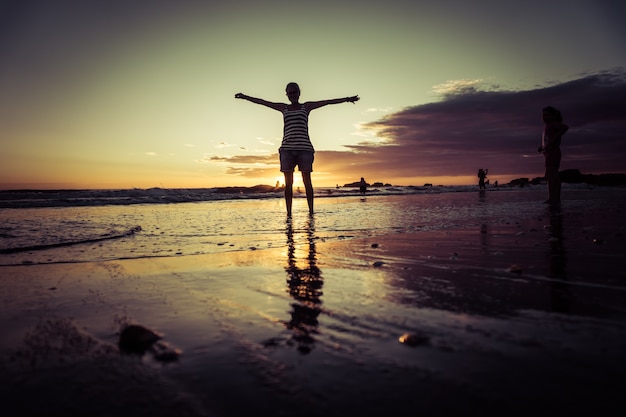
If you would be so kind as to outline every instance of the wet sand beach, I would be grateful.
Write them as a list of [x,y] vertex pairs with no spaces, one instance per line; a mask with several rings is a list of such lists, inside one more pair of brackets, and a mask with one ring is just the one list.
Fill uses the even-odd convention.
[[[456,212],[472,207],[472,213],[435,228],[409,209],[414,202],[402,196],[386,200],[370,197],[353,206],[329,199],[320,202],[315,216],[305,215],[302,200],[294,206],[294,219],[280,221],[280,233],[272,245],[249,245],[245,239],[233,250],[176,256],[72,262],[30,263],[0,266],[0,412],[4,415],[242,416],[254,414],[284,416],[395,416],[526,415],[546,412],[561,415],[620,415],[626,410],[622,397],[626,372],[626,217],[623,197],[617,190],[599,199],[592,191],[571,192],[558,213],[542,206],[535,192],[519,195],[465,193],[445,198]],[[143,355],[121,354],[117,345],[121,328],[134,322],[162,334],[162,344],[176,355],[161,360],[149,352]],[[360,228],[328,227],[335,210],[366,223],[376,204],[382,208],[387,200],[396,205],[395,218]],[[494,203],[517,198],[518,205]]]

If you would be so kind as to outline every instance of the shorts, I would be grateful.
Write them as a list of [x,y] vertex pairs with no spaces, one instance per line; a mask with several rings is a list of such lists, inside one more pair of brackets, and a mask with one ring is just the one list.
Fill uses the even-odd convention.
[[279,149],[280,163],[280,172],[293,172],[296,166],[298,166],[300,172],[305,172],[309,173],[313,171],[314,152],[310,151],[292,150],[287,150]]

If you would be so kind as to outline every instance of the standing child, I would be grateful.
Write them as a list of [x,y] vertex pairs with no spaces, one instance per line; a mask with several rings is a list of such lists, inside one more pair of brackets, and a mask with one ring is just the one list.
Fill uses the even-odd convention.
[[488,173],[488,169],[479,169],[477,175],[479,179],[479,188],[480,190],[484,190],[486,188],[485,181],[486,177]]
[[360,194],[364,195],[366,193],[367,189],[367,183],[364,179],[364,177],[361,177],[359,184],[359,186]]
[[300,89],[297,83],[291,82],[286,87],[286,94],[291,104],[271,102],[258,98],[251,97],[241,93],[236,93],[235,98],[248,100],[253,103],[266,106],[282,113],[284,122],[284,132],[282,142],[279,149],[280,169],[284,174],[285,180],[285,199],[288,217],[291,217],[293,192],[293,174],[296,166],[298,166],[305,186],[309,213],[313,215],[313,188],[311,180],[312,165],[314,158],[314,149],[310,140],[308,130],[308,115],[313,110],[327,105],[358,101],[360,97],[356,96],[326,100],[299,103]]
[[560,148],[562,136],[568,131],[569,127],[562,123],[562,116],[559,110],[551,106],[543,108],[542,116],[544,127],[542,138],[542,144],[539,148],[538,151],[543,153],[545,158],[545,176],[548,183],[548,199],[543,203],[555,206],[560,205],[561,199],[561,184],[559,176],[559,171],[561,159],[561,152]]

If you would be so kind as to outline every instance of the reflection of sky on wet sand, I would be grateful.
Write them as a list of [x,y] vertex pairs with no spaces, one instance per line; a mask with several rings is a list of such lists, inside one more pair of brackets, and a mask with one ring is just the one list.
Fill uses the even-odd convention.
[[[77,241],[96,238],[110,233],[118,234],[139,226],[141,231],[128,238],[65,247],[60,249],[4,255],[0,263],[90,261],[113,259],[189,255],[239,250],[260,249],[285,246],[285,212],[283,199],[240,201],[236,200],[193,203],[23,209],[0,211],[0,219],[11,237],[0,240],[0,248],[45,244],[68,240]],[[362,200],[357,196],[316,199],[315,231],[317,238],[332,240],[399,232],[410,232],[446,228],[475,223],[487,219],[492,223],[509,221],[512,212],[517,216],[528,216],[534,205],[527,193],[487,193],[487,204],[476,201],[474,193],[463,192],[429,195],[370,196]],[[305,198],[295,198],[294,203],[294,233],[298,234],[307,212]]]
[[[621,277],[611,262],[593,263],[588,256],[597,252],[610,257],[617,242],[594,246],[591,253],[585,233],[605,233],[620,229],[618,223],[605,231],[595,226],[596,218],[584,214],[598,207],[620,203],[610,191],[590,192],[566,191],[562,216],[552,216],[541,203],[544,190],[532,191],[501,191],[448,193],[437,195],[412,195],[323,198],[316,200],[316,215],[309,219],[304,198],[294,200],[294,218],[286,224],[283,199],[154,205],[41,209],[16,213],[7,223],[15,234],[21,233],[19,220],[27,217],[26,230],[36,230],[38,221],[47,221],[49,227],[41,227],[47,237],[70,230],[91,233],[141,226],[142,230],[131,237],[99,243],[52,250],[3,255],[8,263],[47,262],[159,257],[184,257],[197,254],[253,251],[262,258],[266,249],[284,249],[284,255],[276,266],[287,272],[287,291],[292,300],[293,329],[299,329],[299,322],[319,320],[322,286],[327,300],[330,277],[324,264],[336,262],[354,268],[356,256],[362,256],[370,265],[379,260],[387,264],[376,273],[393,285],[389,298],[416,306],[492,314],[511,314],[520,308],[561,309],[558,305],[550,307],[551,292],[565,280],[578,293],[589,286],[618,285]],[[344,242],[352,249],[349,253],[319,252],[319,243]],[[377,288],[373,280],[352,283],[358,290],[383,295],[389,288]],[[587,298],[582,294],[563,300],[585,306]],[[507,271],[512,264],[519,264],[523,271],[520,276]],[[304,336],[313,336],[315,328],[301,327]],[[376,251],[368,245],[375,242],[382,244]],[[368,243],[350,242],[354,239],[371,239]],[[385,241],[392,243],[392,252],[387,252]],[[303,317],[310,313],[317,315],[316,319]]]
[[[376,262],[384,262],[378,272],[390,288],[378,288],[393,302],[424,308],[498,317],[515,315],[526,309],[550,312],[554,311],[595,316],[607,314],[621,314],[624,295],[620,255],[625,241],[620,237],[626,227],[618,211],[623,197],[613,192],[571,194],[560,213],[553,212],[539,202],[521,199],[523,194],[493,192],[426,197],[416,201],[409,199],[395,201],[395,226],[403,225],[387,236],[372,236],[353,243],[347,252],[330,254],[339,263],[354,264],[355,258],[371,269]],[[596,215],[595,210],[603,206],[609,214],[608,218]],[[598,236],[612,236],[609,246],[602,243]],[[329,269],[325,268],[326,286],[330,285]],[[379,210],[385,211],[384,205],[377,205]],[[373,222],[378,218],[371,216],[368,221]],[[369,198],[367,204],[375,199]]]

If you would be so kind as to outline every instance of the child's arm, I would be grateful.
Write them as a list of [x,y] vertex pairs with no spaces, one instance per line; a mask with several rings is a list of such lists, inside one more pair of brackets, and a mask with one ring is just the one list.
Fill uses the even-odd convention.
[[324,100],[311,102],[307,102],[304,104],[309,111],[315,109],[328,105],[332,104],[336,104],[350,102],[354,103],[360,99],[358,95],[349,97]]
[[273,109],[278,111],[282,111],[285,106],[285,104],[281,103],[270,102],[263,99],[248,96],[242,93],[236,93],[235,98],[248,100],[249,101],[253,103],[265,106]]

